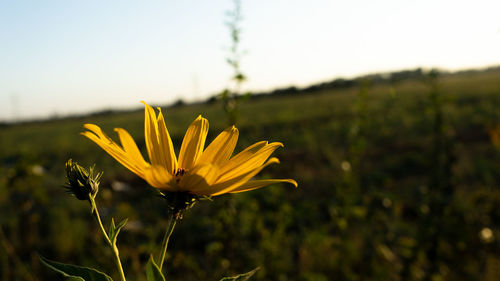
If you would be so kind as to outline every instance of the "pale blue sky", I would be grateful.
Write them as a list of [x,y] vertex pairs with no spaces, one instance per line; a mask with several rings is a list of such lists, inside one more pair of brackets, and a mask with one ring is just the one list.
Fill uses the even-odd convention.
[[[139,100],[165,104],[180,98],[187,100],[204,99],[226,87],[231,71],[225,62],[226,50],[230,43],[225,14],[232,6],[231,0],[137,1],[0,0],[0,120],[6,120],[78,113],[106,108],[122,108],[141,107]],[[242,61],[242,69],[249,79],[244,88],[248,90],[265,90],[291,85],[301,86],[342,76],[347,77],[373,72],[419,67],[439,67],[451,70],[500,64],[500,0],[459,1],[445,0],[362,0],[346,1],[242,0],[242,48],[248,52]]]

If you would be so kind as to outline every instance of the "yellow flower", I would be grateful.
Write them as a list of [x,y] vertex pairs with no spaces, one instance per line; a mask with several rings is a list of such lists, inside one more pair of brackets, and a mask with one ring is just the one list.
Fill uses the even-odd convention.
[[182,143],[178,160],[175,154],[172,141],[165,124],[164,118],[160,109],[157,117],[153,108],[143,102],[145,106],[145,139],[148,155],[151,163],[146,162],[140,152],[135,142],[128,132],[120,128],[115,129],[120,138],[121,146],[116,143],[110,138],[97,126],[93,124],[85,124],[84,128],[88,130],[81,134],[93,141],[124,166],[145,180],[152,186],[164,191],[175,192],[185,192],[196,195],[215,196],[227,193],[234,193],[247,191],[267,186],[276,183],[286,182],[297,186],[296,180],[288,179],[251,180],[265,167],[274,163],[280,163],[276,157],[268,159],[275,150],[283,145],[277,142],[271,143],[264,141],[255,143],[233,157],[231,156],[236,145],[239,133],[237,128],[233,126],[220,133],[206,149],[204,149],[206,137],[208,132],[208,120],[200,116],[189,126]]

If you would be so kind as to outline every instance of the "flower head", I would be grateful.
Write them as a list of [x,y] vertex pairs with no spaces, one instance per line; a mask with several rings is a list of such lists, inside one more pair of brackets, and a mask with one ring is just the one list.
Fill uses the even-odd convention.
[[233,125],[222,132],[205,148],[205,142],[209,125],[207,120],[199,115],[189,127],[183,139],[178,158],[176,156],[170,136],[160,109],[157,117],[153,108],[143,102],[145,106],[145,137],[146,147],[150,162],[145,161],[135,142],[128,132],[123,129],[116,128],[121,144],[117,144],[103,132],[98,126],[91,124],[85,124],[84,128],[88,130],[81,134],[93,141],[124,166],[148,182],[151,186],[166,192],[184,192],[199,196],[215,196],[227,193],[234,193],[247,191],[259,188],[275,183],[286,182],[297,186],[296,180],[288,179],[251,180],[265,167],[274,163],[280,163],[276,157],[268,159],[275,150],[283,145],[277,142],[271,143],[264,141],[255,143],[236,155],[231,157],[237,142],[239,131]]
[[95,197],[98,191],[99,181],[102,175],[102,172],[95,174],[94,167],[90,167],[88,171],[86,169],[79,165],[71,159],[69,159],[66,164],[66,173],[68,181],[64,186],[70,194],[74,194],[77,199],[81,200],[85,200],[89,199],[89,196]]

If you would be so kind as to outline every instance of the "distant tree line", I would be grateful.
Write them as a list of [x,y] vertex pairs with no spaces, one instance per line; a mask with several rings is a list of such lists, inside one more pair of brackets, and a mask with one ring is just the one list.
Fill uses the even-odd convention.
[[[273,96],[282,96],[302,94],[312,94],[326,91],[348,89],[346,88],[360,87],[364,81],[370,81],[370,85],[393,84],[408,80],[425,80],[428,73],[427,69],[420,68],[404,70],[386,73],[378,73],[359,76],[351,79],[345,78],[337,78],[333,80],[312,85],[302,88],[295,86],[282,87],[269,92],[254,92],[242,94],[232,93],[238,98],[248,98],[255,99]],[[60,116],[52,116],[48,118],[23,120],[15,122],[4,121],[0,121],[0,128],[7,127],[13,123],[33,123],[57,120],[76,119],[88,116],[106,116],[117,113],[136,112],[144,110],[140,107],[134,109],[104,109],[88,113],[76,114]],[[465,75],[500,71],[500,66],[495,66],[481,69],[470,69],[453,72],[442,70],[438,70],[441,77],[453,75]],[[194,104],[214,103],[220,100],[220,94],[215,94],[206,100],[197,102],[187,102],[181,98],[170,104],[160,106],[167,108],[174,108]]]
[[[301,94],[312,94],[325,91],[338,90],[349,88],[358,87],[362,85],[363,81],[369,80],[372,85],[389,84],[393,84],[408,80],[414,80],[425,79],[428,72],[426,69],[420,68],[384,73],[378,73],[359,76],[351,79],[345,78],[337,78],[333,80],[312,85],[302,88],[297,87],[292,85],[284,88],[279,88],[269,92],[255,92],[251,94],[251,98],[258,98],[268,96],[277,96]],[[439,70],[440,76],[468,74],[499,71],[500,71],[500,66],[496,66],[483,69],[473,69],[454,72],[450,72],[443,70]],[[210,103],[218,100],[217,96],[212,96],[205,102]]]

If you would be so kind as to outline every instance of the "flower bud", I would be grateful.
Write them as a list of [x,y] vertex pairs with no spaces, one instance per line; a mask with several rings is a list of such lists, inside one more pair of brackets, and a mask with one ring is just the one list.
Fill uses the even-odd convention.
[[89,199],[89,196],[95,197],[98,191],[99,181],[102,175],[102,172],[95,174],[94,167],[90,167],[88,171],[86,169],[69,159],[66,164],[66,173],[68,181],[64,186],[67,189],[68,193],[74,194],[76,198],[80,200],[85,200]]

